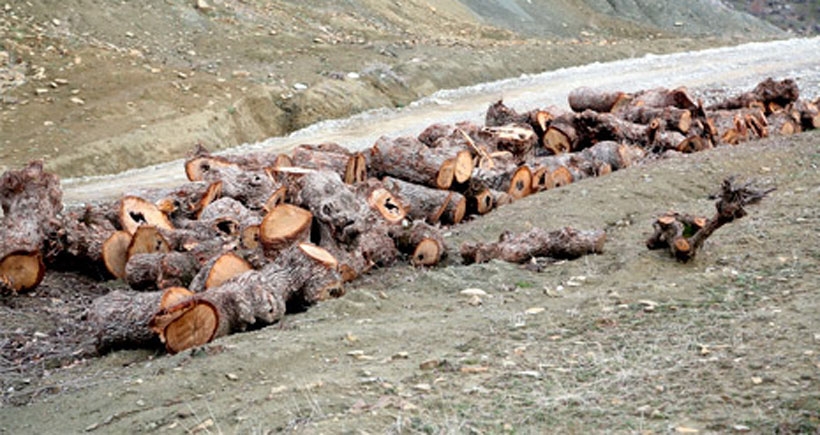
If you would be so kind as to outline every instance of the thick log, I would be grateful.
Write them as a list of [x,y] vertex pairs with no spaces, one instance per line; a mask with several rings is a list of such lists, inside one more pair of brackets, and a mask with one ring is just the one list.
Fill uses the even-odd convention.
[[423,220],[432,224],[440,222],[447,224],[456,224],[462,220],[466,211],[467,201],[464,196],[456,192],[435,189],[386,176],[382,181],[385,188],[394,194],[400,203],[404,205],[408,216],[415,220]]
[[151,328],[161,334],[169,351],[175,353],[188,348],[204,344],[216,338],[235,332],[243,331],[252,326],[267,325],[281,318],[286,311],[286,303],[298,307],[345,294],[336,269],[336,260],[331,254],[313,245],[300,244],[283,251],[276,261],[257,271],[249,271],[229,279],[218,286],[180,301],[176,304],[159,311],[150,322]]
[[577,150],[580,139],[575,127],[575,113],[568,113],[557,117],[551,121],[550,125],[542,139],[542,147],[547,153],[556,155]]
[[144,189],[128,192],[125,196],[134,196],[153,203],[161,211],[174,221],[178,219],[196,219],[203,208],[220,197],[222,188],[221,182],[211,182],[199,181],[186,183],[173,188],[151,189]]
[[479,135],[482,144],[486,146],[490,151],[509,151],[514,157],[516,163],[521,164],[534,156],[536,147],[539,141],[539,138],[533,129],[527,124],[507,124],[507,125],[482,129]]
[[95,332],[96,346],[98,352],[103,353],[111,350],[125,348],[159,348],[161,343],[157,335],[149,327],[149,322],[160,307],[162,292],[142,292],[115,290],[103,296],[96,298],[89,309],[88,320]]
[[281,187],[264,169],[254,170],[244,169],[238,166],[214,167],[203,175],[204,179],[209,182],[222,182],[222,196],[232,198],[240,202],[251,210],[261,210],[274,192]]
[[461,245],[460,251],[465,264],[481,263],[496,259],[517,263],[525,263],[536,257],[549,257],[559,259],[574,259],[584,255],[601,253],[607,236],[604,231],[597,230],[589,231],[580,231],[567,227],[562,229],[549,232],[540,228],[535,228],[525,233],[515,234],[508,232],[502,233],[498,242],[488,243],[482,243],[466,242]]
[[356,160],[362,157],[353,153],[349,150],[335,143],[324,143],[317,145],[300,145],[293,150],[292,157],[292,162],[294,166],[311,169],[335,172],[347,184],[353,184],[362,180],[356,179],[362,175],[357,172],[357,166],[362,164]]
[[799,99],[799,90],[795,81],[791,79],[785,79],[780,81],[776,81],[772,78],[769,78],[759,83],[753,90],[728,98],[708,107],[707,110],[715,110],[726,109],[730,110],[737,109],[755,107],[761,107],[768,111],[774,107],[785,107]]
[[365,199],[366,203],[370,206],[371,210],[377,213],[386,221],[391,224],[397,224],[402,222],[407,216],[407,208],[404,202],[398,197],[380,181],[374,178],[371,178],[356,185],[356,193],[361,197]]
[[689,94],[685,88],[681,87],[671,90],[664,88],[658,88],[643,90],[634,94],[629,106],[640,107],[649,107],[658,108],[675,107],[675,108],[699,112],[701,110],[699,105]]
[[688,262],[694,258],[707,238],[722,226],[744,217],[747,213],[745,206],[757,203],[775,189],[762,190],[754,189],[748,183],[738,186],[733,178],[728,178],[723,181],[719,197],[715,205],[717,210],[715,215],[710,219],[700,218],[678,213],[667,213],[661,216],[652,224],[655,231],[646,243],[648,249],[669,249],[670,254],[679,261]]
[[618,91],[608,91],[586,87],[582,87],[571,90],[568,96],[568,102],[571,109],[575,112],[579,113],[588,110],[605,113],[606,112],[614,112],[629,104],[632,98],[629,94]]
[[76,270],[81,270],[98,276],[105,275],[105,267],[103,255],[103,247],[106,241],[117,229],[107,214],[99,207],[85,205],[65,210],[60,217],[60,229],[50,236],[54,239],[49,243],[59,251],[51,266]]
[[160,210],[154,203],[140,197],[134,196],[124,196],[120,201],[118,207],[118,214],[121,228],[133,235],[140,225],[147,225],[171,231],[174,227],[167,215]]
[[202,181],[209,178],[208,173],[215,170],[226,169],[234,169],[253,172],[262,171],[266,168],[271,167],[277,167],[284,164],[282,155],[264,152],[250,153],[238,155],[230,155],[218,156],[212,155],[203,145],[199,144],[189,153],[185,163],[186,175],[190,181]]
[[523,165],[519,166],[512,162],[506,161],[497,161],[494,169],[486,169],[478,168],[474,170],[473,177],[488,189],[507,193],[514,199],[519,199],[528,196],[533,192],[532,185],[532,173],[530,169],[527,165]]
[[287,278],[282,269],[271,266],[275,270],[250,271],[235,277],[212,289],[181,300],[174,304],[155,311],[147,324],[152,332],[159,335],[164,342],[169,353],[176,353],[189,348],[205,344],[216,338],[255,327],[269,325],[280,319],[285,313],[285,303],[277,289],[284,289],[279,285],[287,285]]
[[422,221],[417,221],[406,227],[395,227],[391,228],[391,236],[396,242],[399,251],[409,255],[411,264],[415,266],[433,266],[438,264],[446,255],[446,249],[443,236],[438,228],[426,223]]
[[0,179],[0,204],[4,214],[0,227],[0,289],[5,288],[15,292],[30,290],[40,284],[45,272],[44,253],[49,251],[44,250],[48,236],[59,231],[58,213],[62,210],[62,193],[57,176],[43,171],[43,161],[33,161],[21,170],[5,172]]
[[788,136],[802,132],[802,127],[801,116],[799,112],[793,112],[785,110],[781,110],[776,112],[771,113],[767,116],[768,126],[768,131],[771,135],[782,136]]
[[283,250],[295,243],[309,240],[313,216],[311,212],[300,207],[289,204],[281,204],[273,209],[265,216],[260,225],[259,239],[267,256],[274,258]]
[[820,110],[816,104],[802,100],[797,100],[791,108],[800,114],[800,119],[803,130],[807,130],[820,129]]
[[299,181],[299,185],[293,187],[296,192],[294,203],[299,205],[310,211],[319,223],[326,226],[327,231],[332,238],[342,244],[350,244],[362,233],[367,229],[371,213],[370,208],[365,199],[355,193],[350,186],[344,184],[337,174],[325,171],[320,171],[303,176]]
[[490,188],[483,182],[476,178],[471,180],[462,187],[464,189],[461,192],[467,200],[466,215],[482,215],[490,212],[495,207],[495,196]]
[[164,253],[156,252],[154,253],[141,253],[130,256],[125,266],[125,280],[132,289],[140,291],[158,290],[170,287],[187,287],[199,270],[200,265],[196,258],[188,253],[176,252],[168,252]]
[[381,137],[371,149],[371,165],[372,175],[379,177],[386,176],[391,176],[415,183],[437,188],[447,189],[455,182],[466,182],[470,175],[473,167],[472,155],[466,149],[450,148],[431,148],[426,146],[417,139],[410,137],[401,137],[394,139]]
[[132,237],[127,231],[121,230],[113,233],[104,241],[102,248],[102,257],[106,268],[113,277],[120,279],[125,278],[125,269],[128,258],[128,248],[130,245]]
[[215,256],[204,265],[193,278],[187,287],[195,293],[199,293],[220,285],[232,278],[248,271],[253,270],[253,267],[249,261],[233,252],[228,252]]
[[512,124],[520,124],[529,123],[529,114],[527,113],[521,114],[503,104],[503,100],[499,100],[495,104],[490,105],[485,115],[485,127],[499,127]]

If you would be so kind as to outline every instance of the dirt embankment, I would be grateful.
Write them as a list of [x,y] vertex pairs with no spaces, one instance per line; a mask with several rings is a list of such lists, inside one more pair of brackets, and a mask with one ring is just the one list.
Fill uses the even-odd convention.
[[359,1],[348,4],[320,1],[245,2],[232,0],[109,3],[73,1],[11,2],[0,11],[0,75],[2,79],[0,171],[35,158],[46,158],[48,168],[65,177],[109,173],[180,157],[198,141],[216,150],[287,133],[323,119],[338,118],[372,108],[402,106],[436,90],[595,61],[698,48],[776,35],[773,28],[711,2],[664,2],[664,12],[639,2],[504,1],[491,8],[484,2],[459,1],[429,2],[416,0],[397,3]]

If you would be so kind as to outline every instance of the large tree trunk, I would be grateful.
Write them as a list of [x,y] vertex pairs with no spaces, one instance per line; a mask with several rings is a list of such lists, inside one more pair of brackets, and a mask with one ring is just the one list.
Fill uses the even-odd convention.
[[43,171],[43,161],[34,161],[21,170],[5,172],[0,179],[0,203],[4,216],[0,225],[0,287],[16,292],[34,289],[41,281],[45,272],[43,260],[46,255],[44,243],[50,234],[55,234],[59,231],[60,223],[57,215],[62,210],[62,193],[57,176]]

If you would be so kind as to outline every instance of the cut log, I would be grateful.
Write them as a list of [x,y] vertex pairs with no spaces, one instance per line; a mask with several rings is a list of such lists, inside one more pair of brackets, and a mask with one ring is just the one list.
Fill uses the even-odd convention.
[[661,108],[640,106],[634,107],[627,107],[618,112],[618,116],[627,121],[640,124],[648,124],[656,119],[660,119],[665,129],[680,132],[685,134],[688,133],[692,125],[692,114],[690,110],[675,108],[677,107],[665,107]]
[[463,188],[462,193],[467,200],[466,215],[482,215],[490,212],[495,207],[493,191],[483,182],[476,178],[472,178]]
[[228,252],[210,259],[199,271],[187,287],[196,293],[199,293],[221,285],[229,279],[253,269],[252,265],[247,260],[232,252]]
[[161,343],[157,335],[149,327],[149,323],[156,312],[160,307],[162,292],[142,292],[115,290],[94,300],[89,310],[88,319],[95,334],[97,352],[104,353],[113,349],[132,348],[159,348]]
[[487,262],[493,259],[498,259],[515,263],[525,263],[536,257],[549,257],[557,259],[574,259],[584,255],[601,253],[607,236],[604,231],[597,230],[589,231],[580,231],[567,227],[562,229],[549,232],[539,228],[535,228],[525,233],[515,234],[508,232],[502,233],[498,242],[490,243],[482,243],[466,242],[462,244],[460,249],[463,260],[466,264]]
[[572,110],[579,113],[589,109],[598,112],[614,112],[629,104],[632,98],[629,94],[618,91],[607,91],[585,87],[582,87],[571,90],[568,96],[569,105]]
[[153,253],[141,253],[130,256],[125,266],[125,280],[133,290],[143,291],[163,289],[169,287],[187,287],[199,270],[200,264],[194,256],[187,253],[177,252],[169,252],[165,253],[155,252]]
[[215,156],[208,152],[208,150],[199,143],[189,154],[185,164],[186,175],[190,181],[203,181],[213,176],[208,174],[213,171],[228,170],[230,171],[235,170],[255,172],[262,171],[266,168],[271,167],[276,167],[283,164],[283,158],[281,154],[274,154],[265,152],[249,153],[238,155]]
[[662,215],[652,224],[655,231],[646,243],[648,249],[669,249],[670,254],[679,261],[688,262],[694,258],[707,238],[722,226],[741,218],[747,214],[745,206],[757,203],[775,189],[761,190],[751,188],[749,183],[741,185],[736,184],[734,178],[728,178],[723,181],[720,195],[715,205],[717,210],[716,214],[710,219],[699,218],[673,212]]
[[272,195],[281,185],[272,178],[265,169],[255,170],[248,170],[235,166],[225,166],[212,169],[203,176],[207,182],[222,182],[222,195],[237,200],[251,210],[261,210]]
[[273,259],[280,251],[297,242],[309,240],[311,224],[313,217],[311,212],[300,207],[289,204],[281,204],[269,212],[262,221],[260,228],[259,238],[266,254]]
[[294,166],[311,169],[335,172],[347,184],[354,184],[357,180],[357,164],[361,163],[357,161],[357,157],[349,150],[335,143],[324,143],[317,145],[300,145],[293,150],[292,157],[292,161]]
[[183,300],[188,298],[194,295],[194,293],[186,288],[182,287],[169,287],[163,290],[160,302],[160,310],[170,307],[177,304]]
[[801,100],[797,100],[793,106],[793,110],[797,111],[800,115],[801,125],[804,130],[820,129],[820,110],[816,104]]
[[690,95],[684,87],[674,89],[658,88],[643,90],[634,94],[629,106],[659,108],[674,107],[680,109],[694,111],[701,111],[700,107]]
[[103,247],[105,242],[110,235],[117,231],[115,226],[103,208],[89,205],[85,205],[65,210],[60,217],[60,230],[50,235],[48,244],[59,252],[48,265],[50,267],[67,269],[85,272],[98,277],[106,275],[103,256]]
[[397,224],[402,222],[407,215],[407,208],[404,202],[399,198],[379,180],[372,178],[360,183],[356,187],[356,193],[365,199],[370,208],[376,212],[386,221],[391,224]]
[[730,110],[744,108],[757,107],[761,107],[768,111],[773,107],[785,107],[799,99],[799,90],[795,81],[791,79],[785,79],[780,81],[776,81],[772,78],[768,78],[761,82],[752,90],[733,97],[727,98],[711,106],[707,107],[707,110],[715,110],[726,109]]
[[770,134],[780,136],[788,136],[802,132],[802,123],[799,113],[793,113],[785,110],[781,110],[776,112],[769,114],[767,118],[768,124],[768,130]]
[[133,256],[138,254],[155,253],[166,253],[171,250],[168,242],[156,227],[148,225],[141,225],[135,232],[132,237],[126,252],[126,258],[129,259]]
[[550,154],[556,155],[572,151],[578,148],[579,137],[574,125],[575,121],[575,115],[570,113],[562,115],[552,120],[552,121],[542,140],[542,147]]
[[394,227],[390,229],[391,233],[391,237],[393,237],[400,252],[410,255],[410,263],[415,266],[433,266],[438,264],[446,255],[446,250],[443,237],[440,230],[422,221],[417,221],[406,227]]
[[186,349],[205,344],[216,338],[255,327],[269,325],[280,319],[285,314],[285,302],[275,290],[287,280],[280,268],[276,267],[273,271],[266,270],[246,272],[227,281],[222,285],[182,300],[173,305],[157,310],[147,323],[151,331],[161,336],[169,353],[177,353]]
[[384,187],[397,196],[399,202],[405,206],[408,216],[415,220],[423,220],[433,224],[440,222],[447,224],[456,224],[462,220],[466,211],[467,201],[465,197],[457,192],[445,191],[407,182],[391,177],[385,177],[383,181]]
[[533,192],[532,187],[532,173],[529,167],[525,165],[518,166],[510,162],[498,162],[494,169],[485,169],[477,168],[474,172],[473,177],[483,184],[489,189],[504,192],[508,194],[514,199],[519,199],[528,196]]
[[128,258],[128,249],[131,243],[132,236],[126,231],[123,230],[112,233],[103,244],[102,251],[103,260],[107,270],[116,278],[121,279],[125,278],[125,269]]
[[[511,124],[498,127],[489,127],[482,130],[480,136],[482,143],[486,145],[490,150],[497,151],[508,151],[513,155],[516,163],[522,164],[535,155],[535,149],[538,144],[539,139],[534,130],[527,124]],[[455,181],[462,182],[460,179]]]
[[365,199],[355,193],[350,186],[344,184],[337,174],[325,171],[321,171],[305,175],[299,181],[298,186],[292,186],[297,193],[292,201],[310,211],[319,223],[325,226],[329,236],[340,243],[349,244],[368,228],[371,210]]
[[126,196],[121,199],[118,210],[121,228],[133,235],[141,225],[147,225],[168,230],[172,230],[174,227],[166,214],[159,210],[157,206],[151,202],[142,198],[134,196]]
[[129,192],[126,196],[138,197],[154,204],[162,212],[174,220],[179,218],[188,219],[196,219],[203,208],[221,196],[221,182],[217,181],[212,183],[200,181],[187,183],[170,189],[145,189]]
[[45,272],[44,253],[51,251],[44,250],[48,235],[60,232],[58,214],[62,208],[62,193],[57,176],[43,171],[43,161],[33,161],[21,170],[5,172],[0,179],[0,204],[4,213],[0,226],[0,286],[15,292],[30,290],[40,284]]
[[401,137],[394,139],[382,137],[374,145],[371,150],[371,165],[372,175],[379,177],[390,176],[411,182],[437,188],[448,189],[454,181],[465,182],[472,170],[472,157],[468,150],[452,148],[430,148],[421,143],[418,139],[410,137]]
[[485,125],[488,127],[499,127],[511,124],[523,124],[529,122],[529,114],[521,114],[503,104],[503,100],[499,100],[495,104],[490,105],[485,115]]

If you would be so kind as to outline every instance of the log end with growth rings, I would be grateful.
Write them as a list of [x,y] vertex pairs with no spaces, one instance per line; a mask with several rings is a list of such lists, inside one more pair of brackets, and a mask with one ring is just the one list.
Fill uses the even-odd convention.
[[16,293],[27,291],[36,288],[44,277],[45,271],[42,255],[39,251],[15,251],[0,259],[0,290],[6,289]]

